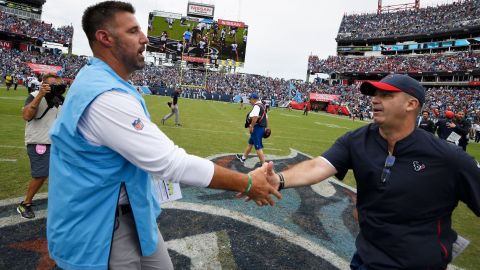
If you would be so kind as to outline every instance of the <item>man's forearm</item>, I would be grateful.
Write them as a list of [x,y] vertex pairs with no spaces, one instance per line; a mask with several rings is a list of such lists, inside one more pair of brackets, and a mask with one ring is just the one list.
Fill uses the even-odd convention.
[[38,108],[39,105],[43,96],[37,95],[31,102],[24,107],[22,111],[22,115],[24,120],[29,121],[36,115]]
[[241,192],[245,192],[248,186],[248,175],[247,175],[227,169],[221,166],[214,164],[214,173],[211,181],[208,187],[214,189],[220,189]]
[[254,127],[257,122],[258,118],[259,117],[252,117],[250,125],[252,127]]
[[335,168],[328,163],[321,157],[316,158],[302,162],[287,170],[282,172],[285,180],[285,188],[288,188],[312,185],[324,180],[333,175],[337,172]]
[[282,196],[272,184],[267,181],[267,168],[268,164],[264,163],[261,167],[254,170],[247,175],[230,170],[217,165],[214,168],[214,174],[208,188],[221,189],[235,191],[239,192],[253,200],[258,206],[269,205],[274,206],[275,202],[271,196],[272,194],[280,200]]

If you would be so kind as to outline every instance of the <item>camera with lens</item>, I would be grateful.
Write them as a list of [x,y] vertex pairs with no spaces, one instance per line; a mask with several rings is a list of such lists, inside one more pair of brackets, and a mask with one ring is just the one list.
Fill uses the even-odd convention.
[[244,127],[247,128],[249,127],[251,123],[251,119],[249,115],[249,113],[247,113],[245,121]]
[[46,100],[49,108],[55,107],[59,108],[58,107],[63,104],[64,100],[63,94],[65,93],[66,89],[66,85],[64,84],[50,84],[50,93],[46,94],[45,97]]

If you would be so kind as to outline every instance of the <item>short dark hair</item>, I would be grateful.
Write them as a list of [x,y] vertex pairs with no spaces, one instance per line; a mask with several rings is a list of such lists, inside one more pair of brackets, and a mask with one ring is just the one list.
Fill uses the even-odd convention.
[[430,115],[430,112],[426,110],[424,110],[423,109],[422,114],[424,113],[428,113],[426,114]]
[[61,77],[55,74],[51,73],[46,73],[48,74],[44,74],[42,78],[42,82],[44,82],[50,78],[61,79]]
[[110,21],[116,13],[121,12],[128,12],[134,14],[135,10],[133,6],[129,3],[118,1],[105,1],[96,4],[87,8],[84,13],[82,19],[82,27],[86,35],[90,45],[94,42],[96,38],[95,35],[96,31],[104,27],[106,22]]

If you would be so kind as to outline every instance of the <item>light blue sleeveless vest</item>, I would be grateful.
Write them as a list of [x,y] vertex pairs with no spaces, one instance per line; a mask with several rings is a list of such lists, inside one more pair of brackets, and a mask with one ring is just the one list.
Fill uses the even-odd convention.
[[115,221],[115,211],[122,181],[124,181],[133,212],[143,257],[155,253],[158,239],[156,219],[161,212],[152,190],[150,175],[132,164],[120,155],[107,147],[90,145],[79,133],[77,127],[80,118],[90,103],[99,95],[112,89],[125,92],[135,97],[142,105],[147,116],[149,116],[144,100],[133,86],[121,78],[104,62],[94,57],[78,74],[68,93],[60,114],[50,132],[52,142],[50,161],[48,201],[47,236],[50,255],[62,269],[107,269]]

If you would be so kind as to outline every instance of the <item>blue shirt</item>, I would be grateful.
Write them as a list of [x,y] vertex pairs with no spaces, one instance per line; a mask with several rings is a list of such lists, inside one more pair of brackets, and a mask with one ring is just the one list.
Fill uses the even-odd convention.
[[50,255],[56,262],[59,267],[66,269],[107,269],[115,221],[115,213],[121,185],[124,184],[132,208],[142,255],[149,256],[155,252],[158,240],[156,219],[160,212],[158,203],[153,193],[150,176],[145,172],[131,163],[118,153],[107,147],[94,145],[85,140],[78,130],[78,122],[84,111],[97,96],[112,89],[130,94],[138,100],[144,109],[145,114],[149,117],[143,98],[132,85],[122,79],[104,62],[94,57],[79,72],[66,97],[64,105],[50,133],[52,142],[50,161],[48,203],[47,236]]
[[185,31],[183,35],[184,39],[186,40],[190,40],[192,33],[188,31]]

